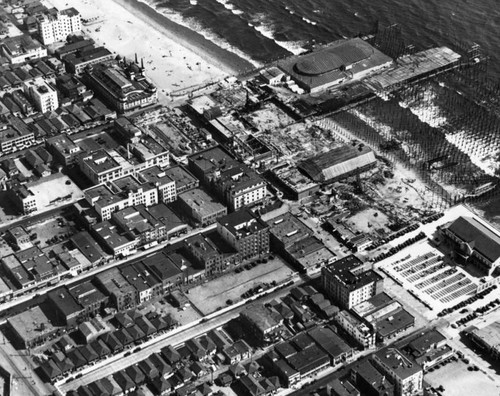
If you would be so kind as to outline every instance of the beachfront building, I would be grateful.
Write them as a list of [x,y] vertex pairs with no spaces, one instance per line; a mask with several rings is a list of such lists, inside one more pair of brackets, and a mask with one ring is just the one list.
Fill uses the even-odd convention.
[[393,65],[393,60],[360,38],[353,38],[336,41],[307,54],[297,57],[291,57],[278,62],[278,67],[289,76],[302,88],[308,92],[315,93],[355,80],[363,79],[369,75],[387,68]]
[[42,78],[38,78],[38,79],[24,83],[24,90],[26,94],[33,100],[37,109],[38,110],[43,113],[49,112],[57,109],[59,106],[58,96],[57,91],[48,84]]
[[33,39],[28,35],[22,35],[4,39],[2,43],[2,50],[3,56],[7,58],[11,64],[22,63],[47,56],[47,50],[37,41]]
[[119,63],[96,64],[92,66],[88,66],[83,74],[82,79],[85,84],[91,89],[110,107],[120,113],[122,113],[153,104],[157,101],[157,89],[151,81],[144,76],[144,68],[134,63],[127,64],[125,60]]
[[441,227],[442,232],[450,244],[454,247],[454,251],[457,258],[463,261],[472,263],[491,275],[500,264],[500,231],[496,229],[490,224],[483,220],[481,220],[476,217],[464,217],[458,218],[454,221]]
[[38,32],[44,45],[48,45],[57,42],[65,41],[69,35],[80,32],[82,29],[81,14],[74,8],[70,8],[60,11],[55,8],[51,8],[44,13],[36,16]]

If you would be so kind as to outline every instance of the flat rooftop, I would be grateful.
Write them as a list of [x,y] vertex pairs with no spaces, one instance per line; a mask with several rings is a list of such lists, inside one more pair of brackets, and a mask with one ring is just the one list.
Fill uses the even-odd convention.
[[225,206],[218,202],[202,190],[198,188],[193,189],[183,193],[178,196],[178,199],[182,201],[201,217],[210,216],[221,211],[225,210]]
[[396,62],[396,66],[387,70],[381,72],[364,80],[363,84],[375,91],[384,90],[390,87],[428,72],[451,65],[459,60],[462,57],[447,47],[439,47],[422,51],[412,55],[407,55],[399,58]]
[[26,342],[54,333],[56,329],[49,320],[38,305],[32,308],[11,317],[7,320],[21,338]]
[[375,282],[384,279],[377,273],[370,269],[366,270],[365,264],[360,259],[353,255],[349,255],[323,268],[323,270],[329,273],[341,282],[346,287],[351,290],[355,290],[364,286],[372,282]]
[[253,234],[266,229],[268,227],[267,223],[254,214],[249,210],[245,208],[234,212],[222,217],[218,219],[218,223],[225,227],[231,234],[236,235],[243,237]]
[[389,347],[375,352],[375,356],[382,362],[387,366],[403,380],[414,375],[422,370],[421,366],[414,361],[409,358],[396,348]]
[[97,174],[106,173],[116,169],[120,168],[119,164],[109,153],[102,149],[101,149],[89,155],[84,157],[84,162],[93,172]]
[[312,230],[290,213],[286,213],[270,220],[269,221],[270,231],[273,236],[286,245],[292,244],[304,239],[308,236],[312,235]]

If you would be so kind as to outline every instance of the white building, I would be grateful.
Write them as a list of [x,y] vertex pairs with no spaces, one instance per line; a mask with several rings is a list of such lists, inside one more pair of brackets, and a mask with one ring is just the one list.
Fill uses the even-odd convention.
[[24,91],[35,103],[36,108],[43,113],[49,112],[57,109],[59,106],[57,91],[48,84],[41,78],[35,79],[24,84]]
[[48,45],[56,42],[65,41],[68,36],[82,31],[81,14],[74,8],[70,8],[60,11],[55,8],[53,8],[41,15],[37,16],[38,31],[44,45]]
[[158,191],[156,186],[148,184],[142,184],[134,177],[129,175],[113,181],[90,188],[84,191],[84,195],[86,199],[95,209],[103,221],[110,219],[113,213],[129,207],[140,205],[151,206],[158,203]]
[[366,324],[355,317],[347,311],[342,311],[338,313],[335,319],[338,324],[350,335],[358,342],[362,345],[364,349],[369,349],[375,346],[376,335],[374,331],[367,326]]
[[409,396],[419,394],[421,394],[423,389],[423,371],[421,366],[395,348],[386,348],[379,351],[372,356],[376,366],[390,378],[395,385],[396,391],[396,396]]
[[38,41],[34,40],[28,35],[22,35],[20,36],[6,38],[2,43],[2,54],[8,59],[10,63],[15,64],[22,63],[47,56],[47,50]]

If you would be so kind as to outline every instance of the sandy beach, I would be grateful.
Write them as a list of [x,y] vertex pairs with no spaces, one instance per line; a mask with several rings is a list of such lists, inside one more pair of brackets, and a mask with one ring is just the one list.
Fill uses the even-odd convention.
[[[163,16],[159,14],[152,17],[134,7],[144,8],[149,6],[144,4],[131,2],[124,0],[43,0],[46,6],[61,9],[73,7],[79,11],[84,19],[98,18],[99,22],[84,27],[82,32],[94,39],[97,45],[103,45],[111,51],[132,60],[136,53],[139,59],[143,57],[146,73],[154,82],[162,93],[168,93],[220,79],[237,73],[237,63],[232,59],[231,54],[217,54],[208,46],[205,50],[203,41],[198,38],[194,32],[186,32],[176,24],[171,25],[168,21],[162,21]],[[144,9],[151,14],[152,9]]]

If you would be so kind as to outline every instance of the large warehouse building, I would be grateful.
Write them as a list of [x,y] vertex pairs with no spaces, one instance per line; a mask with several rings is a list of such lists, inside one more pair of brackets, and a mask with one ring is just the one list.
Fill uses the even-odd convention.
[[310,158],[298,164],[298,169],[305,174],[311,179],[316,182],[327,183],[343,179],[363,172],[375,166],[377,161],[373,152],[369,147],[362,145],[353,146],[351,145],[347,145],[333,149],[327,152]]
[[393,60],[360,38],[355,38],[346,40],[339,40],[303,56],[288,58],[278,63],[278,67],[293,78],[300,87],[311,93],[315,93],[349,81],[361,79],[372,73],[393,65]]

